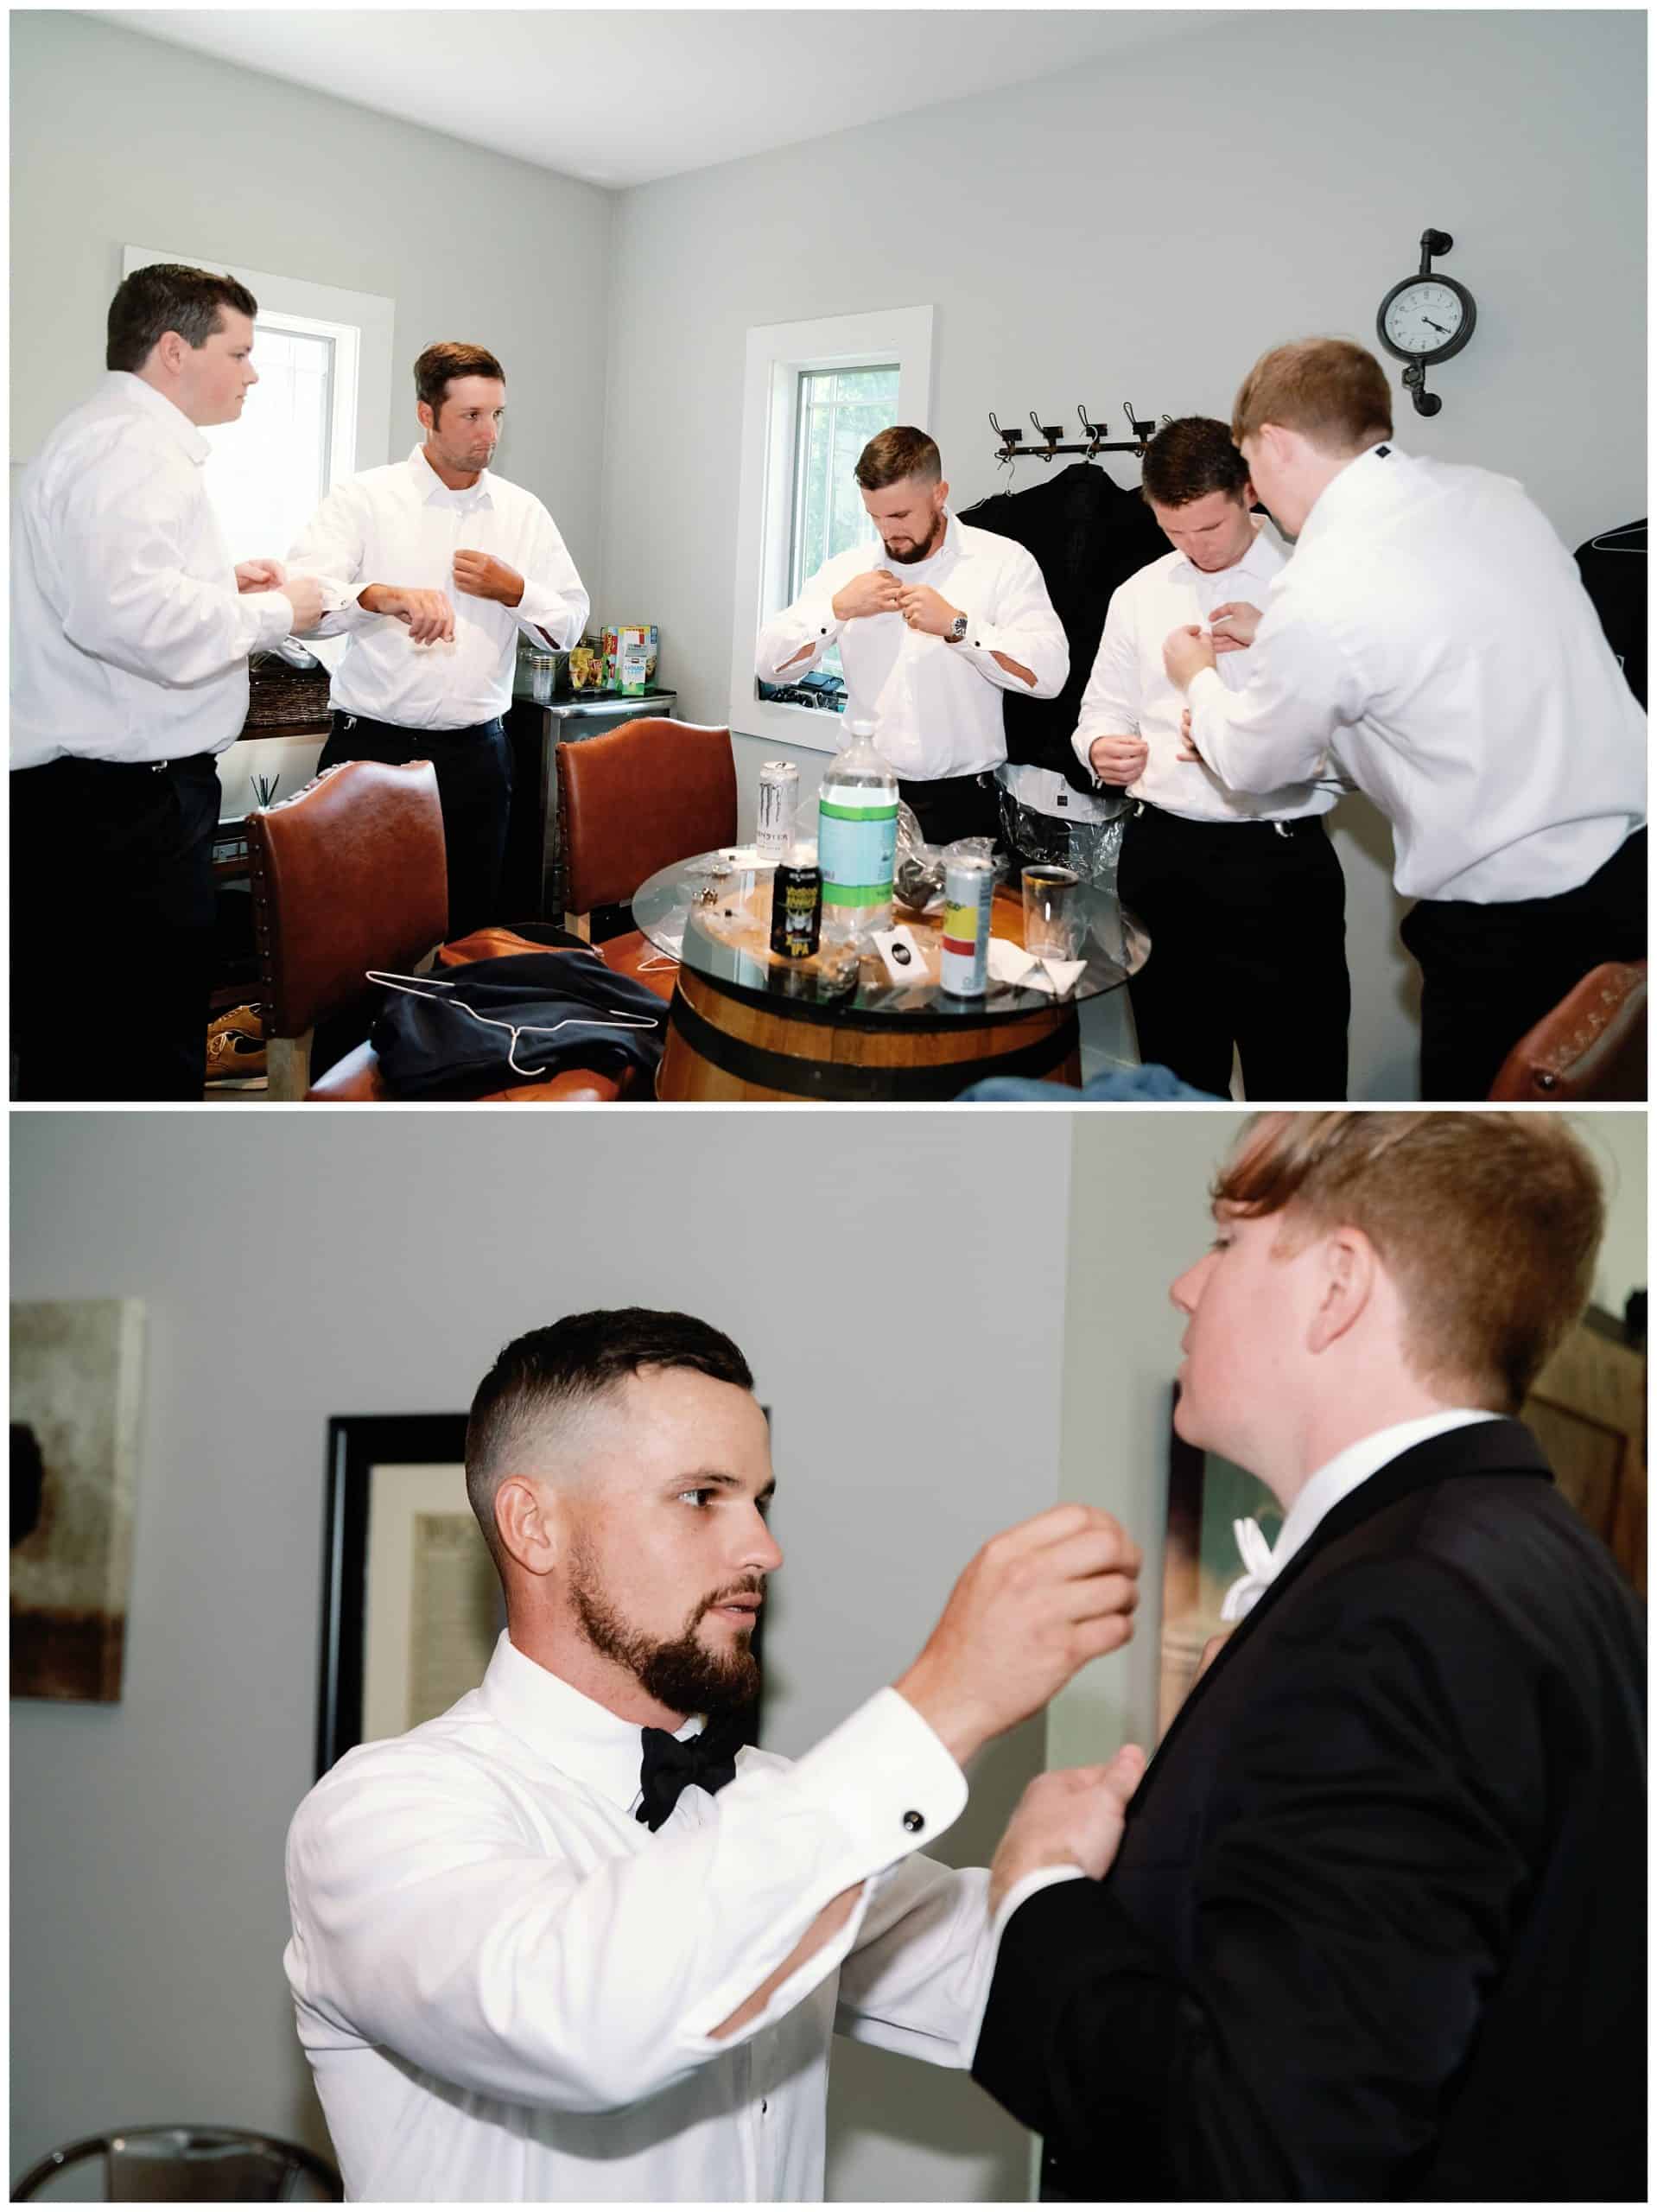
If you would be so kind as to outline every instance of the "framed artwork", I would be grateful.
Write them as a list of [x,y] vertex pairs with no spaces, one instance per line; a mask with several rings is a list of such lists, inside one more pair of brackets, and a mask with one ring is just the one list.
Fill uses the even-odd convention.
[[[1227,1626],[1219,1615],[1225,1591],[1243,1571],[1232,1527],[1236,1519],[1253,1517],[1269,1544],[1274,1542],[1284,1516],[1276,1498],[1264,1484],[1232,1463],[1187,1442],[1172,1428],[1171,1408],[1168,1496],[1165,1545],[1158,1736],[1165,1732],[1191,1685],[1208,1641]],[[1178,1385],[1174,1386],[1172,1405],[1178,1404]]]
[[12,1483],[10,1695],[89,1701],[117,1701],[122,1695],[136,1477],[142,1414],[143,1307],[137,1300],[114,1299],[12,1304],[10,1317],[10,1406]]
[[[443,1712],[482,1680],[506,1618],[498,1578],[467,1497],[464,1471],[466,1414],[333,1416],[328,1428],[321,1648],[316,1738],[316,1771],[320,1777],[354,1745],[396,1736]],[[758,1743],[761,1701],[755,1700],[744,1739]],[[752,1649],[763,1663],[764,1612],[753,1630]]]
[[335,1416],[329,1423],[325,1537],[322,1639],[316,1747],[319,1776],[355,1745],[397,1735],[444,1711],[481,1680],[505,1619],[498,1577],[467,1497],[464,1471],[465,1414]]

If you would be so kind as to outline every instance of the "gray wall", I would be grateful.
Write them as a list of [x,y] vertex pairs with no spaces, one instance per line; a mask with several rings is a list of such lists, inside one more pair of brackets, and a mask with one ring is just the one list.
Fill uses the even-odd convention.
[[[633,1115],[299,1115],[255,1111],[220,1115],[13,1116],[13,1297],[134,1296],[146,1302],[149,1345],[124,1699],[114,1707],[12,1705],[12,2171],[57,2142],[101,2126],[169,2118],[218,2120],[322,2139],[279,1961],[287,1931],[281,1854],[288,1820],[312,1778],[326,1423],[331,1413],[461,1410],[502,1341],[575,1306],[638,1302],[689,1307],[730,1330],[748,1353],[774,1421],[783,1570],[769,1626],[768,1742],[797,1753],[909,1662],[962,1564],[986,1537],[1057,1497],[1063,1268],[1028,1267],[1026,1224],[1066,1217],[1070,1117],[1025,1118],[1010,1175],[1009,1125],[999,1116],[665,1116],[645,1132]],[[829,2190],[842,2200],[1022,2197],[1026,2139],[962,2076],[841,2045],[835,2064]],[[1039,1723],[988,1755],[943,1856],[981,1862],[1043,1752]]]
[[[1412,450],[1495,467],[1524,479],[1569,545],[1645,508],[1645,22],[1640,12],[1250,12],[1116,58],[625,194],[619,205],[613,296],[604,575],[606,594],[657,620],[684,714],[726,721],[745,334],[752,325],[901,305],[936,305],[934,423],[958,505],[996,487],[987,411],[1026,425],[1029,409],[1072,423],[1078,402],[1120,423],[1125,398],[1144,413],[1228,413],[1241,374],[1267,345],[1326,331],[1370,342],[1381,294],[1415,267],[1420,233],[1431,223],[1457,238],[1444,267],[1475,293],[1479,326],[1467,351],[1430,379],[1445,397],[1436,419],[1414,416],[1394,379],[1400,440]],[[1355,984],[1353,1096],[1413,1096],[1414,972],[1397,944],[1388,831],[1362,800],[1337,810]],[[745,790],[775,740],[739,748]]]
[[409,367],[420,350],[441,338],[463,338],[489,345],[508,370],[510,411],[498,466],[549,505],[584,575],[597,567],[605,404],[603,317],[573,306],[566,269],[603,271],[614,195],[333,99],[72,13],[35,10],[11,16],[11,461],[26,461],[67,406],[86,394],[103,371],[105,310],[122,273],[122,245],[140,243],[395,299],[390,458],[401,457],[418,437]]

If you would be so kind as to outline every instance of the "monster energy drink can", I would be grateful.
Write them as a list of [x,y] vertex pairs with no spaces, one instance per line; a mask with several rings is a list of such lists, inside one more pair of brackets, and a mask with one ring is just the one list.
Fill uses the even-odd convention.
[[990,859],[968,855],[947,859],[944,880],[944,906],[940,949],[940,985],[944,993],[961,998],[980,998],[986,993],[987,947],[995,868]]
[[785,854],[793,840],[793,820],[797,803],[799,769],[792,763],[774,761],[763,764],[759,772],[756,842],[756,849],[761,857],[780,857]]

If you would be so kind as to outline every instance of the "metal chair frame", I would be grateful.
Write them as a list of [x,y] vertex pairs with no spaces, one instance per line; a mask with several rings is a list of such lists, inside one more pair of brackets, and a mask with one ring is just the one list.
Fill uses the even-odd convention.
[[113,2154],[129,2140],[159,2135],[181,2134],[204,2144],[219,2143],[225,2148],[269,2153],[285,2165],[280,2186],[268,2201],[290,2201],[294,2183],[302,2173],[330,2192],[329,2201],[343,2201],[343,2186],[339,2173],[327,2160],[302,2145],[258,2133],[237,2128],[177,2123],[117,2129],[89,2136],[54,2150],[31,2167],[12,2187],[10,2202],[29,2201],[36,2196],[42,2186],[67,2167],[86,2158],[103,2157],[105,2190],[110,2201],[123,2201],[113,2198]]

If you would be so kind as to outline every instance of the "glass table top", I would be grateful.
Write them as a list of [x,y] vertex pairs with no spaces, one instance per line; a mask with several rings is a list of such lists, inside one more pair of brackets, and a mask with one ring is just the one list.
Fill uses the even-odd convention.
[[[1044,971],[1014,984],[989,977],[984,996],[966,1001],[943,992],[938,979],[941,907],[929,917],[897,905],[893,924],[907,923],[921,950],[926,973],[897,985],[874,950],[826,946],[807,960],[790,960],[769,949],[773,862],[749,845],[698,855],[660,870],[640,887],[632,903],[635,925],[653,946],[712,980],[805,1010],[987,1023],[1089,998],[1121,988],[1149,957],[1149,938],[1140,924],[1113,896],[1094,886],[1083,885],[1083,968],[1063,992],[1040,986]],[[1017,889],[998,886],[992,911],[991,934],[1022,946],[1022,905]]]

